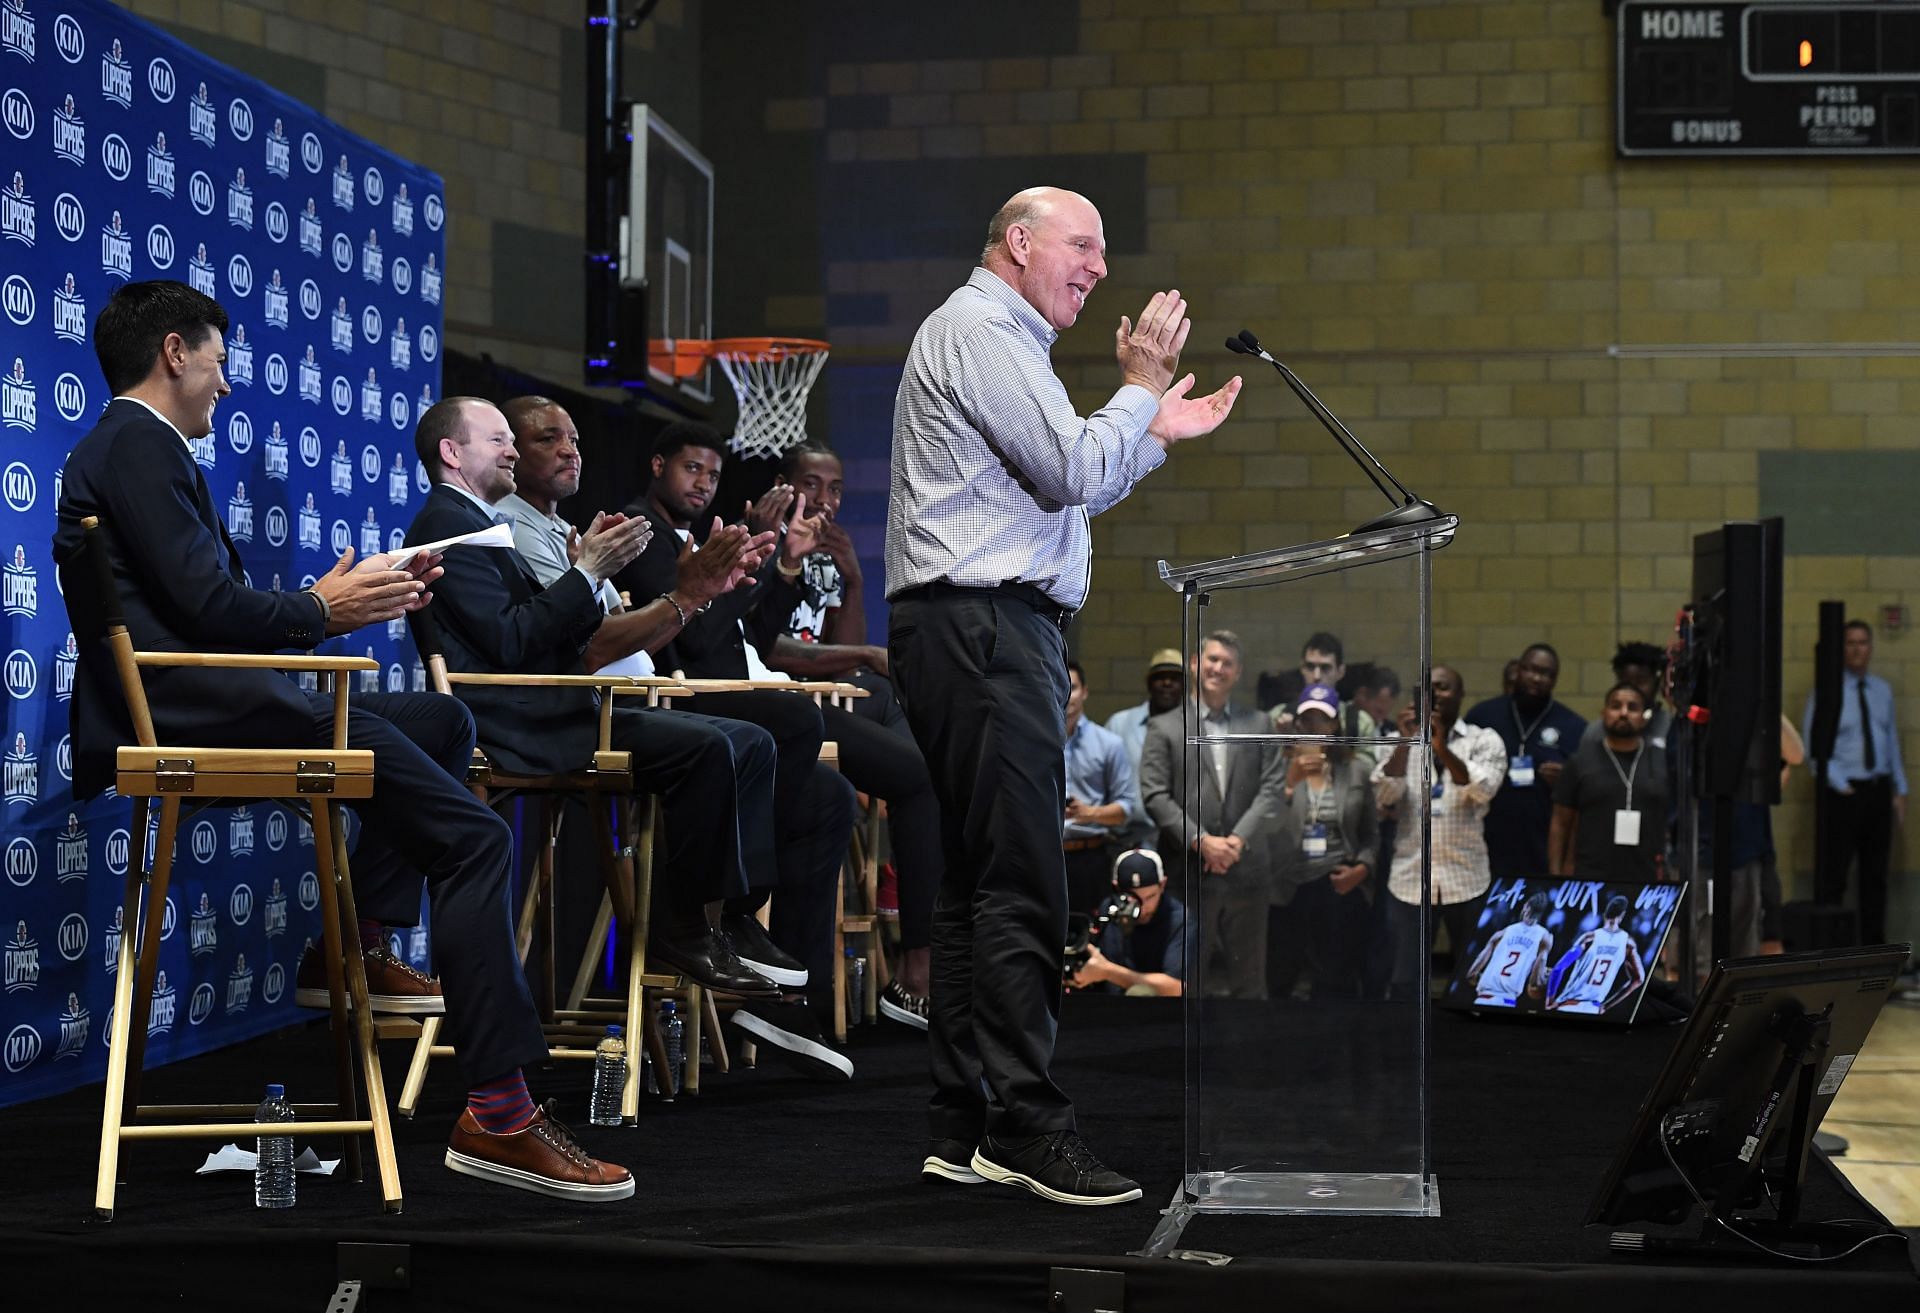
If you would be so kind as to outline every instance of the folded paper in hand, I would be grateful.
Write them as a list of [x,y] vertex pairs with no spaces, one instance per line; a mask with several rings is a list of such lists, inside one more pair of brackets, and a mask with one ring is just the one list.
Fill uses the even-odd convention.
[[513,548],[514,542],[511,526],[497,523],[485,529],[364,558],[359,568],[396,568],[399,564],[423,553],[429,554],[440,553],[451,547],[463,545],[492,548]]

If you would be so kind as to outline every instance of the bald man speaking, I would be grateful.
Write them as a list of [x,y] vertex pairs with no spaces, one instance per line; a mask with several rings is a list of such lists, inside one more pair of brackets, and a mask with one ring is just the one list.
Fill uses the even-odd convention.
[[979,267],[919,328],[896,400],[885,556],[892,674],[942,803],[946,872],[934,908],[930,1033],[932,1146],[922,1168],[928,1182],[1017,1185],[1056,1203],[1113,1205],[1141,1198],[1139,1185],[1101,1164],[1077,1133],[1072,1103],[1049,1077],[1061,992],[1067,901],[1060,828],[1064,807],[1065,630],[1088,593],[1091,517],[1118,503],[1180,441],[1209,434],[1228,416],[1241,385],[1237,376],[1209,396],[1192,397],[1193,375],[1173,380],[1190,325],[1178,290],[1155,293],[1135,322],[1121,316],[1114,340],[1123,384],[1096,414],[1079,417],[1049,361],[1051,344],[1076,319],[1107,270],[1101,214],[1087,198],[1058,188],[1034,188],[1015,195],[991,219]]

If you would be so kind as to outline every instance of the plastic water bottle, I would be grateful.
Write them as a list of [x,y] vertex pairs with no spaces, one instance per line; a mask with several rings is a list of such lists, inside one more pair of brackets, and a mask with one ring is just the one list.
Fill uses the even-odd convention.
[[844,953],[847,958],[848,1001],[847,1014],[849,1024],[856,1024],[864,1020],[865,985],[868,966],[866,957],[857,954],[853,948],[847,948]]
[[684,1026],[673,999],[662,1000],[660,1011],[661,1034],[666,1053],[668,1070],[661,1075],[668,1094],[677,1095],[682,1088],[685,1067],[684,1038]]
[[[293,1140],[290,1133],[285,1135],[264,1135],[257,1137],[257,1162],[255,1174],[255,1201],[257,1207],[275,1209],[292,1207],[296,1200],[296,1181]],[[295,1112],[285,1098],[284,1086],[270,1083],[266,1088],[266,1097],[256,1110],[255,1121],[263,1123],[293,1123]]]
[[589,1120],[592,1125],[616,1126],[622,1123],[621,1103],[628,1070],[626,1049],[622,1025],[610,1024],[596,1050]]

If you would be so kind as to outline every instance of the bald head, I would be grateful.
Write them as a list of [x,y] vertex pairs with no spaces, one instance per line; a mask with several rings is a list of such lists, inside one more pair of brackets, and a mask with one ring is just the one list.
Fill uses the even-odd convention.
[[1095,284],[1106,275],[1104,228],[1099,211],[1085,196],[1060,188],[1035,186],[1015,194],[992,217],[980,264],[1015,290],[1037,310],[1056,331],[1073,324]]

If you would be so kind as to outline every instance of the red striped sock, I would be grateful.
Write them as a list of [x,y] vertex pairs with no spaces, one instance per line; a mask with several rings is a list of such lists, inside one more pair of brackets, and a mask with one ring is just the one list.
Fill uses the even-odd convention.
[[361,919],[358,923],[360,946],[363,952],[381,946],[384,938],[382,926],[376,921]]
[[477,1085],[470,1090],[468,1108],[481,1128],[491,1134],[509,1134],[522,1130],[532,1122],[536,1110],[527,1088],[521,1069],[516,1068],[508,1075]]

